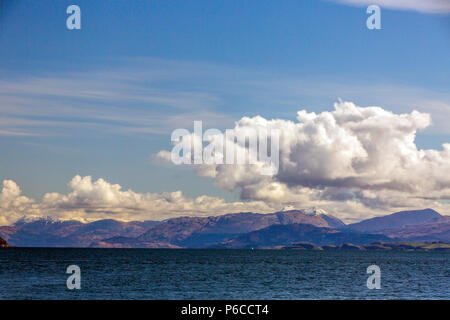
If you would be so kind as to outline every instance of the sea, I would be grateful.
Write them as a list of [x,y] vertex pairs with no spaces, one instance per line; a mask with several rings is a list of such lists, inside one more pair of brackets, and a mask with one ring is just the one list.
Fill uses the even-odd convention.
[[[42,299],[46,300],[61,299],[209,299],[398,299],[450,299],[450,252],[332,251],[272,250],[214,250],[162,249],[85,249],[63,248],[0,248],[0,299]],[[379,268],[379,289],[368,287],[367,282],[373,273],[368,273],[368,267],[374,265]],[[67,273],[68,266],[79,266],[79,273]],[[72,289],[67,288],[68,277],[72,285]],[[81,289],[73,288],[77,280]]]

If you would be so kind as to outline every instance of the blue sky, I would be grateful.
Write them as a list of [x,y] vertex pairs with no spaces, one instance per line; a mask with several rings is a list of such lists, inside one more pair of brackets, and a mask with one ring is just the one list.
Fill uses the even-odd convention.
[[[229,193],[215,186],[212,179],[197,177],[191,169],[164,166],[151,158],[157,151],[170,148],[170,132],[177,127],[191,128],[194,120],[203,120],[208,126],[227,128],[243,116],[261,115],[268,118],[295,119],[296,111],[303,109],[318,112],[331,109],[339,97],[362,106],[379,105],[395,112],[410,112],[414,109],[432,114],[434,125],[417,135],[418,147],[440,149],[442,143],[450,141],[450,76],[450,23],[447,15],[409,11],[382,9],[382,30],[367,30],[365,7],[356,7],[325,1],[54,1],[37,1],[4,1],[0,6],[0,174],[0,180],[11,179],[18,183],[26,195],[38,199],[46,192],[66,192],[67,182],[77,174],[103,178],[139,192],[157,192],[181,190],[188,196],[213,195],[235,200],[238,193]],[[71,4],[79,4],[82,14],[82,30],[66,30],[66,7]]]

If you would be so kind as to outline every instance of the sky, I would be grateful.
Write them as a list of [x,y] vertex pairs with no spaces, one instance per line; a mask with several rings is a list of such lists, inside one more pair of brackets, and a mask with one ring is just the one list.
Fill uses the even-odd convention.
[[[443,145],[450,142],[450,12],[448,1],[341,0],[329,1],[103,1],[20,1],[5,0],[0,3],[0,179],[3,183],[0,199],[0,224],[9,224],[24,215],[51,215],[58,218],[88,220],[111,218],[126,220],[163,219],[180,215],[208,215],[244,211],[269,212],[287,207],[303,208],[317,206],[349,222],[402,209],[432,207],[444,214],[450,214],[450,147]],[[178,128],[192,129],[194,120],[202,120],[204,128],[233,129],[240,123],[250,127],[256,125],[258,116],[286,132],[281,157],[282,170],[269,180],[250,175],[252,168],[216,167],[214,173],[205,174],[205,168],[172,165],[159,155],[171,149],[171,132]],[[377,2],[381,8],[381,30],[368,30],[366,6]],[[81,10],[81,30],[67,30],[67,6],[77,4]],[[347,122],[345,116],[358,118],[359,125]]]

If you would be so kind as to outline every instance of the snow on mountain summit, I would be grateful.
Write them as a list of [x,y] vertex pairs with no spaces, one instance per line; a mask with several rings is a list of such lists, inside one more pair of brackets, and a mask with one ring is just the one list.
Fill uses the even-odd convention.
[[301,210],[306,214],[312,216],[324,214],[325,216],[327,213],[328,212],[320,208],[314,207],[310,208]]
[[34,222],[40,222],[48,224],[53,223],[61,221],[57,219],[49,216],[39,216],[31,215],[29,216],[24,216],[16,221],[16,222],[12,225],[17,226]]

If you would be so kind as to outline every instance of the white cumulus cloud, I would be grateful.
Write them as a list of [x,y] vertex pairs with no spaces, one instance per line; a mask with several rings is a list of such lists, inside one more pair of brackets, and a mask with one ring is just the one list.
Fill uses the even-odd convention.
[[[360,107],[351,102],[337,102],[334,110],[316,114],[302,110],[297,113],[297,121],[278,119],[265,119],[259,116],[251,118],[245,117],[238,121],[233,129],[236,135],[254,131],[262,127],[280,132],[280,148],[279,171],[273,176],[260,175],[259,165],[202,165],[198,171],[202,175],[212,176],[215,180],[216,184],[227,190],[239,190],[242,199],[264,201],[268,203],[296,203],[305,207],[314,205],[330,207],[329,211],[334,212],[345,202],[352,207],[365,208],[366,215],[375,210],[392,210],[400,208],[431,206],[447,208],[442,200],[450,200],[450,144],[444,144],[442,150],[420,150],[415,143],[416,133],[431,125],[431,118],[428,114],[415,111],[403,114],[397,114],[379,107]],[[167,159],[167,152],[161,152],[159,157]]]
[[20,188],[14,181],[10,180],[4,180],[2,189],[0,193],[0,225],[7,225],[25,215],[30,216],[34,214],[39,212],[34,204],[34,201],[22,195],[22,192]]
[[207,196],[201,196],[194,198],[185,197],[181,191],[159,193],[138,193],[131,190],[123,190],[119,184],[112,184],[102,179],[93,181],[91,176],[82,177],[77,175],[67,184],[71,190],[68,194],[54,193],[48,193],[44,195],[40,203],[36,203],[31,199],[21,195],[21,190],[14,181],[8,180],[3,181],[3,189],[0,195],[0,225],[8,225],[16,221],[23,216],[28,217],[48,216],[54,218],[65,220],[73,219],[83,221],[92,221],[102,219],[114,219],[126,221],[137,220],[160,220],[180,216],[207,216],[246,211],[267,212],[274,210],[262,201],[241,202],[243,201],[227,202],[220,198]]

